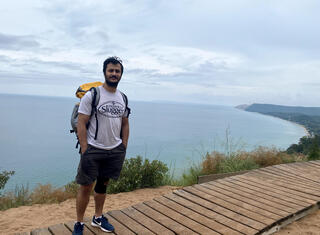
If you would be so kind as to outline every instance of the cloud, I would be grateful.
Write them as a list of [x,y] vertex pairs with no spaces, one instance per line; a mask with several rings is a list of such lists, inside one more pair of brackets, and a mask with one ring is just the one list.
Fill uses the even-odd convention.
[[1,33],[0,34],[0,49],[5,50],[32,50],[41,46],[33,36],[22,36],[12,35]]
[[[200,5],[196,0],[173,1],[119,0],[102,1],[98,0],[55,0],[51,1],[29,0],[21,3],[17,0],[11,0],[4,4],[0,16],[0,25],[2,30],[0,34],[0,80],[8,77],[17,84],[30,81],[30,92],[33,84],[39,83],[43,85],[58,82],[73,89],[74,84],[103,79],[101,71],[102,63],[106,57],[116,55],[124,60],[125,72],[120,86],[131,95],[130,99],[143,99],[147,96],[155,100],[167,99],[193,101],[227,103],[259,101],[298,102],[311,102],[311,93],[316,101],[320,98],[317,92],[320,75],[319,49],[320,31],[315,28],[320,16],[317,11],[320,6],[319,1],[313,0],[303,2],[296,0],[284,0],[256,1],[252,0],[234,1],[203,0]],[[4,90],[1,82],[0,91]]]

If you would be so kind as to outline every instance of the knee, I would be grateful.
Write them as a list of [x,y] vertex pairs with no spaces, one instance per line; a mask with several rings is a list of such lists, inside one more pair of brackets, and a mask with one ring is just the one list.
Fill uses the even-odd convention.
[[80,185],[79,192],[83,194],[90,194],[93,186],[93,184],[89,184],[91,185]]
[[105,194],[107,189],[107,184],[108,186],[109,179],[104,179],[98,178],[94,189],[95,192],[101,194]]

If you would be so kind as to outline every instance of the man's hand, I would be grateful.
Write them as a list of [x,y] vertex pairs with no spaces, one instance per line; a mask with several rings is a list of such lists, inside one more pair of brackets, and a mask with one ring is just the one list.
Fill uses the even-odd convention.
[[127,143],[122,142],[122,144],[123,144],[126,149],[127,147]]
[[82,147],[81,150],[81,154],[84,154],[87,149],[88,148],[83,149]]
[[128,118],[122,118],[122,142],[125,147],[126,149],[127,147],[127,146],[129,135],[129,123]]
[[86,151],[88,146],[87,141],[87,130],[86,125],[88,122],[90,118],[90,116],[79,113],[78,118],[78,122],[77,127],[78,133],[77,133],[80,145],[81,150],[81,154],[82,154]]

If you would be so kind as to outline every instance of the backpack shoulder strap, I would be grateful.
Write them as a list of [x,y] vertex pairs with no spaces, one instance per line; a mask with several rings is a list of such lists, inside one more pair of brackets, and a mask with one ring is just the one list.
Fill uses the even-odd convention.
[[121,94],[125,103],[126,109],[128,105],[128,100],[126,95],[122,92],[120,91]]
[[[90,88],[92,99],[91,107],[92,105],[91,114],[90,116],[95,115],[96,122],[96,126],[95,135],[94,139],[97,139],[98,127],[97,109],[97,106],[99,102],[100,98],[100,91],[99,87],[94,87]],[[89,121],[88,124],[87,129],[89,126]]]
[[92,98],[92,109],[93,107],[91,114],[92,116],[94,110],[97,106],[99,102],[100,98],[100,89],[97,87],[94,87],[90,88],[90,90]]
[[126,95],[122,92],[120,91],[121,94],[125,103],[125,112],[127,112],[127,116],[128,118],[131,112],[131,110],[128,106],[128,99]]

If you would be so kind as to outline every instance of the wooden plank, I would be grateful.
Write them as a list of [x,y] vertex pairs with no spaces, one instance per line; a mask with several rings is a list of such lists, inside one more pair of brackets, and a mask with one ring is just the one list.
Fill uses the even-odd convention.
[[177,234],[185,234],[185,235],[197,234],[197,233],[182,225],[153,209],[142,203],[135,205],[132,207],[136,209],[139,211],[144,214],[148,217],[152,218],[164,226],[173,231]]
[[185,187],[183,190],[193,194],[204,199],[233,211],[243,215],[263,224],[266,226],[276,222],[276,220],[268,218],[257,213],[252,210],[247,209],[244,207],[246,207],[245,203],[241,202],[238,202],[238,204],[233,204],[208,194],[193,187]]
[[263,179],[256,177],[253,175],[244,177],[239,177],[232,179],[231,178],[228,180],[238,180],[243,183],[254,186],[266,191],[274,192],[287,197],[292,198],[303,203],[315,204],[318,200],[317,201],[318,197],[302,192],[300,192],[287,188],[282,187],[277,185],[272,182],[268,181],[268,179]]
[[[291,213],[297,212],[297,208],[294,208],[283,205],[275,202],[269,199],[274,199],[270,196],[268,200],[264,197],[258,195],[253,191],[251,189],[251,193],[248,189],[247,192],[244,190],[240,190],[238,186],[238,189],[235,184],[229,183],[229,185],[228,186],[228,181],[224,181],[225,183],[224,185],[223,182],[219,181],[220,182],[213,182],[202,185],[214,191],[216,187],[219,192],[220,192],[231,197],[238,198],[247,202],[262,209],[273,213],[278,215],[280,217],[286,216]],[[261,192],[261,195],[266,196],[262,194]],[[302,207],[298,207],[301,208],[302,210]]]
[[273,166],[275,167],[266,168],[263,170],[280,176],[289,178],[293,180],[298,180],[301,184],[308,185],[317,185],[318,188],[320,185],[320,184],[319,184],[311,179],[307,174],[302,174],[293,169],[286,167],[280,166],[282,167]]
[[153,232],[157,234],[170,235],[174,235],[174,233],[170,230],[160,224],[152,219],[146,216],[137,210],[132,207],[129,207],[122,210],[121,211],[139,223],[146,227]]
[[306,162],[304,163],[311,167],[316,168],[314,169],[320,170],[320,165],[315,164],[311,162]]
[[278,212],[277,214],[273,213],[272,210],[265,205],[261,203],[257,203],[257,202],[248,198],[242,197],[236,194],[233,194],[228,191],[206,184],[207,185],[203,184],[199,185],[194,185],[193,187],[200,191],[215,197],[215,198],[223,200],[232,204],[243,208],[263,216],[267,218],[272,220],[274,222],[282,218],[281,213],[282,213],[284,217],[290,215],[290,213],[284,211],[280,211],[275,208],[274,207],[274,211]]
[[[95,234],[90,230],[90,228],[91,227],[92,228],[94,227],[90,226],[89,224],[90,227],[89,228],[88,227],[88,222],[85,222],[84,230],[83,231],[83,235],[91,235]],[[65,225],[68,229],[72,232],[74,228],[74,223],[76,222],[72,221],[68,221],[70,222],[66,222]],[[96,229],[98,232],[99,233],[101,232],[99,231],[103,232],[100,229]],[[91,220],[90,221],[91,223]]]
[[318,167],[313,167],[306,164],[302,165],[304,166],[302,167],[298,165],[291,164],[287,166],[284,165],[280,167],[283,169],[287,169],[290,170],[295,173],[300,175],[300,177],[304,177],[308,180],[313,182],[319,184],[320,176],[319,178],[320,169],[316,168]]
[[320,166],[320,161],[309,161],[309,163],[319,166]]
[[134,235],[135,233],[121,223],[114,219],[114,218],[107,214],[104,214],[107,219],[108,217],[108,221],[113,225],[115,229],[114,233],[120,235],[124,234],[127,235]]
[[257,213],[261,210],[265,212],[261,214],[264,215],[270,218],[276,219],[280,219],[288,215],[297,211],[296,209],[286,207],[272,202],[263,198],[257,196],[253,194],[247,193],[233,188],[219,183],[220,182],[212,182],[212,184],[202,184],[201,186],[205,187],[211,190],[212,191],[217,191],[228,197],[230,197],[247,203],[258,208]]
[[270,180],[271,179],[273,180],[275,184],[288,188],[293,189],[297,191],[303,192],[319,197],[320,195],[320,190],[318,190],[314,187],[310,186],[306,186],[301,184],[296,180],[292,180],[288,178],[284,177],[280,177],[268,172],[262,171],[260,171],[259,174],[264,175]]
[[314,171],[316,173],[317,170],[319,173],[319,168],[314,165],[309,163],[310,162],[296,162],[292,164],[287,164],[285,165],[291,166],[291,165],[299,168],[303,171]]
[[289,190],[296,193],[294,194],[297,195],[302,195],[306,198],[307,198],[318,201],[320,200],[320,197],[316,195],[310,190],[302,188],[298,187],[300,186],[293,185],[288,182],[279,180],[271,175],[268,175],[259,173],[258,175],[253,173],[251,174],[250,172],[251,177],[253,177],[249,180],[260,180],[260,182],[264,183],[264,182],[268,183],[272,185],[272,187],[278,186],[283,189],[285,190]]
[[24,232],[22,233],[16,233],[13,235],[30,235],[30,232]]
[[[315,168],[307,167],[305,166],[304,168],[294,165],[291,165],[287,166],[281,166],[281,168],[285,169],[288,171],[295,172],[296,175],[300,175],[300,177],[303,177],[310,182],[320,185],[319,184],[320,177],[318,176],[319,172],[320,171]],[[278,166],[277,168],[279,168]]]
[[215,212],[200,205],[182,197],[178,195],[171,193],[172,194],[168,194],[164,195],[164,197],[175,202],[176,203],[202,215],[210,219],[218,222],[219,223],[234,229],[244,234],[251,235],[255,234],[259,231],[248,226],[237,221],[233,220],[226,216]]
[[148,201],[144,202],[144,204],[157,211],[178,222],[196,233],[203,234],[207,234],[218,235],[220,234],[215,231],[211,230],[210,228],[206,227],[201,224],[194,221],[173,210],[168,207],[161,204],[153,200],[152,201]]
[[50,226],[48,229],[52,234],[63,235],[68,235],[72,234],[70,230],[63,224],[55,224],[57,225]]
[[320,170],[312,165],[309,165],[308,162],[295,162],[290,164],[284,164],[286,165],[295,167],[296,169],[300,169],[302,171],[306,171],[304,172],[310,171],[308,172],[312,171],[316,174],[314,175],[317,175],[316,171]]
[[31,231],[31,235],[53,235],[49,232],[48,228],[38,228],[40,229],[36,229]]
[[[256,187],[249,184],[238,181],[232,180],[234,181],[228,181],[231,179],[223,179],[225,180],[218,181],[216,181],[222,185],[225,185],[233,188],[237,190],[241,191],[254,195],[284,206],[298,210],[300,210],[307,206],[309,206],[309,203],[306,203],[298,201],[292,198],[289,198],[280,194],[267,190],[263,190],[263,193],[261,189],[261,188]],[[210,184],[214,182],[209,182],[209,184]]]
[[186,217],[191,219],[211,229],[220,233],[220,234],[237,235],[242,234],[238,231],[236,231],[215,221],[210,219],[179,204],[164,197],[159,197],[154,199],[155,201],[164,205],[175,211],[180,213]]
[[[299,182],[299,186],[307,188],[313,187],[311,181],[307,181],[304,179],[302,179],[291,174],[292,175],[283,175],[283,173],[286,169],[286,173],[290,171],[290,168],[286,167],[285,169],[278,169],[278,173],[277,171],[277,167],[272,167],[274,168],[269,167],[268,168],[264,168],[259,171],[259,174],[262,174],[275,179],[276,178],[277,180],[284,181],[288,182],[288,183],[296,185],[298,180]],[[279,170],[282,171],[282,174],[279,173]]]
[[108,211],[108,215],[112,217],[119,222],[126,225],[126,227],[131,228],[129,229],[135,232],[133,233],[142,234],[156,234],[154,233],[142,225],[138,223],[134,220],[132,219],[122,212],[118,210]]
[[[272,167],[275,168],[291,171],[291,172],[294,171],[297,173],[307,174],[308,175],[312,175],[312,177],[319,178],[317,174],[319,174],[320,170],[316,167],[309,166],[309,165],[304,163],[303,165],[290,164],[286,164],[276,165]],[[306,177],[304,177],[308,180],[311,180]],[[304,175],[299,175],[302,176]]]
[[183,190],[177,190],[173,192],[173,193],[181,197],[183,197],[206,208],[212,210],[229,218],[239,222],[257,230],[261,230],[261,229],[265,228],[266,225],[262,223],[243,215],[223,207],[217,204],[211,202],[205,199],[203,199],[188,192]]
[[[308,173],[298,171],[295,169],[290,168],[292,167],[278,166],[273,166],[275,167],[263,169],[267,171],[272,171],[272,172],[277,174],[278,175],[286,176],[294,180],[296,180],[298,179],[300,183],[302,183],[306,185],[316,185],[318,188],[320,185],[313,175]],[[316,173],[320,173],[320,171],[319,171]]]

